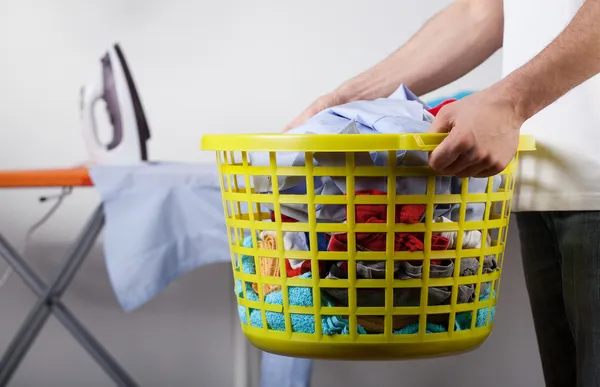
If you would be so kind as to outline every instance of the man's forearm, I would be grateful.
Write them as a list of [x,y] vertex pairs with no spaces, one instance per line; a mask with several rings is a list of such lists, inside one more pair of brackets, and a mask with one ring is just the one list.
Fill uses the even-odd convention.
[[524,120],[528,119],[570,90],[600,72],[600,0],[586,0],[569,25],[542,51],[530,61],[494,86],[497,91],[513,103],[517,113]]
[[429,21],[401,48],[376,66],[345,83],[336,91],[343,102],[362,99],[368,100],[389,96],[402,82],[419,96],[447,84],[461,77],[480,64],[502,46],[503,20],[502,0],[458,0]]

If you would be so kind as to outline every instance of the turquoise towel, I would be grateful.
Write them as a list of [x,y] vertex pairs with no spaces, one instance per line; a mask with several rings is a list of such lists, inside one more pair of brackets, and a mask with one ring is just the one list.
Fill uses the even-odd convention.
[[[323,334],[331,335],[336,334],[349,334],[349,321],[340,316],[322,316],[321,326]],[[289,303],[293,306],[300,306],[313,307],[313,301],[312,288],[308,287],[288,287],[288,293]],[[314,315],[308,314],[297,314],[293,313],[290,317],[293,331],[301,333],[315,333],[315,322]],[[283,313],[266,311],[265,316],[268,326],[271,330],[285,331],[285,321]],[[250,256],[244,255],[241,257],[242,263],[242,269],[244,273],[255,274],[255,269],[254,258]],[[282,291],[275,291],[265,296],[265,303],[283,305],[283,300]],[[252,326],[262,328],[263,325],[262,320],[261,311],[256,309],[250,309],[250,322]],[[258,296],[252,287],[251,283],[246,282],[246,294],[248,299],[254,301],[258,301]],[[245,307],[238,305],[238,313],[243,324],[248,324]],[[243,298],[242,281],[238,280],[236,283],[236,292],[239,298]],[[242,244],[243,247],[252,247],[252,239],[250,236],[245,238]],[[302,275],[300,278],[311,278],[311,272]],[[367,333],[363,328],[359,326],[358,333],[363,334]],[[321,305],[327,306],[331,306],[325,299]]]
[[[470,329],[472,317],[472,312],[463,312],[457,314],[455,318],[455,331],[467,330]],[[475,326],[480,327],[486,326],[488,312],[488,308],[482,308],[477,311],[476,323]],[[419,323],[413,323],[397,331],[392,332],[395,334],[413,334],[418,333]],[[439,324],[427,323],[426,328],[426,333],[440,333],[448,331],[447,327]],[[484,301],[489,299],[491,286],[489,286],[480,296],[479,300]],[[490,314],[490,323],[492,322],[495,314],[495,308],[492,306]]]
[[[322,328],[323,334],[329,335],[338,334],[348,334],[349,330],[349,321],[339,316],[322,316]],[[288,290],[290,305],[312,307],[313,303],[312,288],[308,287],[289,287]],[[315,333],[315,322],[314,315],[310,314],[298,314],[292,313],[290,317],[293,331],[301,333]],[[265,315],[268,326],[271,330],[285,331],[285,322],[283,313],[266,311]],[[276,291],[269,294],[265,297],[265,303],[283,305],[282,291]],[[250,314],[251,324],[256,327],[262,327],[262,319],[260,310],[252,310]],[[311,272],[303,274],[300,278],[311,278]],[[363,328],[359,326],[359,333],[366,334]],[[327,301],[322,304],[327,306]]]
[[[349,333],[349,321],[341,316],[322,316],[322,333],[328,335]],[[289,304],[293,306],[313,306],[312,287],[288,287]],[[315,322],[314,315],[293,313],[290,317],[293,331],[300,333],[315,333]],[[281,331],[285,331],[285,322],[283,313],[266,311],[265,316],[269,329]],[[472,312],[458,313],[455,319],[455,331],[470,329]],[[254,258],[243,254],[240,261],[244,273],[255,274]],[[260,310],[249,309],[251,326],[262,328],[263,324]],[[283,305],[282,291],[275,291],[265,296],[265,303]],[[485,326],[488,312],[488,307],[478,310],[476,320],[476,327]],[[397,334],[413,334],[418,333],[418,323],[414,323],[392,333]],[[447,327],[437,324],[427,323],[426,328],[427,333],[436,333],[447,332]],[[259,301],[258,295],[254,290],[251,283],[246,282],[246,295],[248,300]],[[248,325],[245,307],[238,305],[238,313],[242,323]],[[243,299],[242,281],[237,279],[235,289],[237,296]],[[480,301],[489,300],[491,285],[480,296]],[[242,244],[243,247],[252,247],[252,240],[250,236],[245,238]],[[357,328],[359,334],[367,334],[366,330],[359,324]],[[494,319],[495,307],[491,307],[490,322]],[[323,297],[322,306],[333,306]],[[311,278],[310,272],[298,278]],[[237,265],[236,270],[241,269]]]

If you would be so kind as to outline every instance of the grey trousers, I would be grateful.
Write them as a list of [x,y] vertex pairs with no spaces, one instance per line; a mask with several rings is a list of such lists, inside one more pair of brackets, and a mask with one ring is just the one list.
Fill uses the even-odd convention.
[[285,357],[265,352],[262,352],[261,366],[260,387],[309,387],[312,374],[313,362],[311,359]]
[[600,212],[528,212],[516,214],[520,236],[525,277],[531,305],[545,380],[548,387],[600,387]]

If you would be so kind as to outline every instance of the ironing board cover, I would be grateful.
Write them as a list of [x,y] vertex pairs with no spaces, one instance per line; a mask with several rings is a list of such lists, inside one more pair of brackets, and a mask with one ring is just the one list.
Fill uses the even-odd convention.
[[93,185],[88,173],[88,169],[84,167],[76,167],[78,168],[58,169],[22,170],[0,170],[0,188],[16,188],[39,187],[84,187]]

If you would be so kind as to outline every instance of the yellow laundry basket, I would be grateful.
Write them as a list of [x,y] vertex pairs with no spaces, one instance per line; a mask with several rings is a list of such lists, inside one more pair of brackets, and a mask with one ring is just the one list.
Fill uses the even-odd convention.
[[[425,165],[411,166],[409,162],[396,166],[397,151],[431,151],[445,138],[443,134],[410,135],[315,135],[256,134],[252,135],[212,135],[203,137],[201,149],[216,151],[241,327],[252,344],[265,351],[287,356],[352,360],[389,360],[437,356],[468,351],[481,345],[491,333],[504,257],[518,154],[503,173],[500,188],[492,189],[499,179],[489,178],[484,192],[472,193],[469,188],[470,179],[446,178],[461,183],[459,190],[441,194],[436,193],[436,179],[442,178]],[[356,195],[356,181],[367,177],[381,178],[387,185],[387,193],[380,195]],[[346,195],[323,195],[315,191],[315,180],[323,177],[343,179]],[[395,223],[395,212],[407,205],[422,205],[425,215],[419,223]],[[346,222],[319,222],[316,209],[324,205],[340,205],[346,212]],[[385,206],[386,220],[374,223],[355,221],[359,206]],[[418,251],[396,251],[395,240],[402,232],[422,236],[423,248]],[[328,251],[319,247],[319,238],[341,234],[347,238],[347,251]],[[356,239],[370,233],[385,237],[385,251],[370,251],[358,245]],[[398,180],[420,178],[426,192],[416,194],[403,194],[395,189]],[[368,264],[376,262],[384,266],[379,278],[357,278],[356,263]],[[322,278],[321,267],[347,261],[347,278]],[[295,232],[305,234],[309,250],[286,249],[284,235]],[[358,160],[373,151],[395,161],[382,166],[361,166]],[[281,208],[306,205],[307,220],[287,222]],[[405,262],[421,269],[419,278],[396,278],[396,265]],[[431,245],[435,235],[455,235],[454,249],[437,250]],[[286,194],[280,192],[280,184],[286,178],[306,185],[306,191]],[[307,273],[293,277],[288,275],[290,260],[311,262]],[[434,216],[437,206],[453,206],[454,221],[439,222]],[[330,153],[339,163],[333,166],[321,166],[315,161],[315,155]],[[360,300],[365,291],[382,296],[380,305],[366,305]],[[477,270],[469,275],[461,275],[462,261],[477,259]],[[440,278],[431,271],[434,264],[452,266],[451,275]],[[534,138],[521,135],[519,151],[535,150]],[[467,212],[470,205],[479,205],[483,214],[483,220],[469,220]],[[446,302],[435,304],[428,302],[435,289],[450,295]],[[477,247],[467,246],[466,239],[470,232],[480,232],[482,242]],[[293,153],[298,155],[290,166],[282,166],[277,160]],[[332,302],[328,294],[341,292],[347,296],[346,302]],[[496,265],[493,271],[483,272],[485,258],[492,258]],[[417,302],[397,302],[403,292],[416,296]],[[459,302],[463,289],[474,292],[469,301]],[[268,181],[269,191],[255,189],[258,181]],[[253,163],[255,153],[262,155],[263,163]],[[261,240],[266,234],[273,236],[271,242]]]

